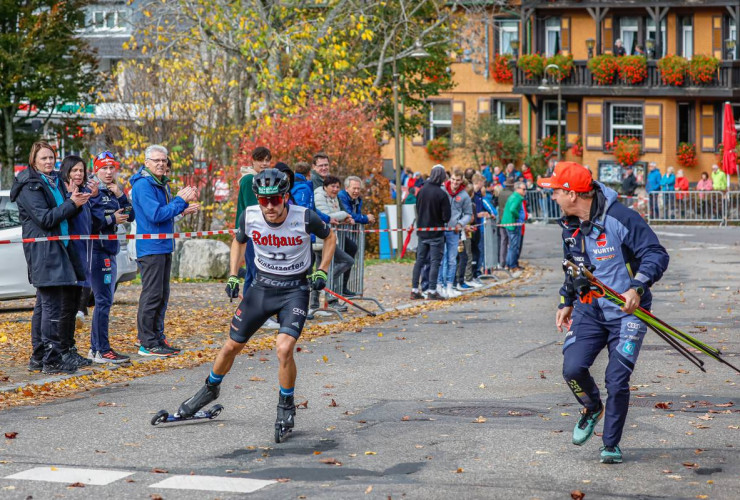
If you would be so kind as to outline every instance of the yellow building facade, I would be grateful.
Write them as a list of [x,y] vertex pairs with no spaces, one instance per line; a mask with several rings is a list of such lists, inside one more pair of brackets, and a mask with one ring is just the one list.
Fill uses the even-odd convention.
[[[532,1],[522,0],[470,22],[479,24],[475,39],[463,40],[462,47],[466,47],[451,66],[455,88],[430,100],[431,109],[427,126],[414,137],[404,140],[401,149],[401,166],[426,174],[436,162],[427,155],[426,143],[435,137],[448,136],[454,147],[445,166],[476,166],[465,146],[465,131],[481,116],[493,115],[503,122],[517,127],[528,152],[534,152],[539,139],[556,134],[559,127],[569,146],[564,158],[588,165],[602,181],[615,182],[623,170],[606,146],[617,136],[630,136],[639,139],[642,151],[636,171],[640,174],[649,162],[656,162],[663,172],[667,166],[681,167],[677,160],[677,147],[682,141],[695,145],[699,165],[683,169],[690,181],[695,182],[719,160],[717,154],[722,138],[723,103],[733,103],[736,125],[740,129],[740,62],[738,58],[738,23],[740,19],[740,2],[734,1],[696,0],[639,2],[632,0],[588,1]],[[573,55],[574,63],[570,75],[558,83],[552,77],[543,83],[542,76],[530,78],[512,62],[513,84],[496,83],[492,75],[496,54],[509,53],[515,58],[534,53],[550,56],[559,53]],[[618,78],[610,85],[599,85],[588,68],[588,59],[606,53],[614,53],[619,38],[627,56],[643,52],[647,57],[647,78],[633,86]],[[675,86],[663,81],[657,62],[666,55],[680,55],[688,60],[699,55],[713,56],[721,61],[711,82],[697,83],[687,76],[683,85]],[[394,162],[394,144],[392,140],[383,146],[383,157],[389,167]],[[583,144],[583,156],[575,157],[570,147],[580,138]],[[561,118],[557,122],[558,92],[561,100]]]

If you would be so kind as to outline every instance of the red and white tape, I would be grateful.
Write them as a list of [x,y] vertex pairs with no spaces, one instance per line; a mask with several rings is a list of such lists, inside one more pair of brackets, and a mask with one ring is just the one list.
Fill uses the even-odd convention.
[[[120,240],[152,240],[175,239],[186,239],[226,234],[233,234],[237,231],[234,229],[227,229],[223,230],[165,233],[137,234],[130,234],[124,235],[112,234],[51,236],[47,237],[9,239],[5,240],[0,240],[0,244],[30,243],[56,241],[95,240],[111,241]],[[419,228],[409,227],[411,228],[389,229],[370,229],[358,230],[339,228],[336,231],[347,232],[355,232],[376,233],[402,231],[447,231],[451,228],[443,227]],[[514,223],[512,224],[503,224],[497,226],[520,226],[524,223]]]

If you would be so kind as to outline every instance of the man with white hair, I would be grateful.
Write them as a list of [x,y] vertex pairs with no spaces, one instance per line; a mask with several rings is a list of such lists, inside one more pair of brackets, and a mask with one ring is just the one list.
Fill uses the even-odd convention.
[[[181,214],[186,215],[197,212],[200,206],[196,202],[198,195],[197,190],[190,185],[181,189],[173,199],[167,186],[168,180],[165,175],[168,159],[168,150],[162,145],[151,145],[146,149],[144,166],[130,179],[134,210],[137,215],[137,234],[162,233],[174,233],[174,218]],[[137,317],[138,338],[141,344],[138,353],[143,356],[167,357],[180,353],[177,349],[173,348],[163,341],[158,331],[158,326],[166,311],[169,295],[169,285],[174,241],[170,239],[136,239],[137,261],[140,267],[142,286]]]

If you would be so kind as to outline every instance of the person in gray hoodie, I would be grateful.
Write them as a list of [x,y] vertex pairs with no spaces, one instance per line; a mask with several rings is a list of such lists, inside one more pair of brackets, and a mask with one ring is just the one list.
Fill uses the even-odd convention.
[[450,229],[445,232],[445,242],[444,253],[441,265],[441,271],[438,276],[437,287],[437,293],[446,298],[458,297],[461,293],[454,289],[453,285],[457,268],[457,262],[458,246],[463,228],[471,222],[473,213],[471,200],[465,189],[463,173],[462,169],[454,169],[450,178],[442,185],[442,189],[450,199],[451,207],[451,216],[446,226]]

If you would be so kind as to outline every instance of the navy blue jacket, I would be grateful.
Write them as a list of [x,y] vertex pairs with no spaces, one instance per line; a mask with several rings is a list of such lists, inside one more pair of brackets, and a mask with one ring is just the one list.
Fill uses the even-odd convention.
[[339,192],[337,197],[343,210],[349,213],[355,222],[359,224],[366,224],[370,222],[367,216],[362,214],[362,198],[358,197],[354,201],[346,190],[343,190]]
[[322,212],[316,209],[314,197],[314,189],[312,181],[307,180],[303,174],[295,173],[294,176],[294,184],[291,190],[291,194],[296,205],[304,207],[312,210],[318,214],[322,221],[328,224],[330,221],[330,217]]
[[[59,189],[65,201],[58,206],[50,189],[35,169],[29,167],[18,174],[11,189],[10,197],[18,206],[23,238],[34,238],[61,235],[60,222],[71,219],[79,213],[79,209],[68,197],[66,186],[63,182],[58,182]],[[85,281],[85,270],[72,245],[66,245],[60,241],[47,241],[49,242],[24,243],[23,248],[28,270],[29,283],[36,287],[65,286],[77,285],[78,281]]]
[[[652,298],[649,287],[660,279],[668,266],[669,256],[653,231],[638,213],[618,202],[616,192],[600,183],[595,183],[598,187],[592,206],[589,221],[582,223],[574,216],[566,216],[559,221],[563,229],[564,257],[574,263],[593,267],[593,275],[620,294],[633,286],[641,286],[646,290],[639,303],[643,308],[650,309]],[[568,275],[560,291],[562,307],[575,305],[576,310],[601,320],[610,320],[627,316],[619,307],[602,297],[589,304],[576,302],[576,294]]]
[[[92,222],[92,229],[94,234],[117,234],[117,229],[114,213],[120,209],[132,206],[124,192],[118,199],[106,186],[101,185],[97,196],[90,199]],[[97,252],[103,252],[113,256],[118,254],[120,247],[120,242],[117,240],[93,240],[93,250]],[[132,209],[129,214],[128,222],[134,221],[135,213]]]
[[[92,220],[90,204],[90,199],[86,204],[82,205],[79,212],[76,216],[69,220],[69,235],[88,235],[92,234]],[[78,283],[79,286],[90,288],[90,264],[92,256],[92,240],[71,240],[70,243],[85,270],[85,280]],[[83,188],[83,192],[90,192],[87,188]],[[68,192],[67,197],[72,196]]]
[[[134,211],[137,215],[137,234],[162,233],[174,233],[174,218],[185,210],[188,206],[187,202],[178,196],[172,197],[166,183],[158,183],[143,166],[130,180],[132,187],[132,199]],[[136,239],[137,258],[150,255],[168,254],[174,252],[174,240],[168,239]]]

